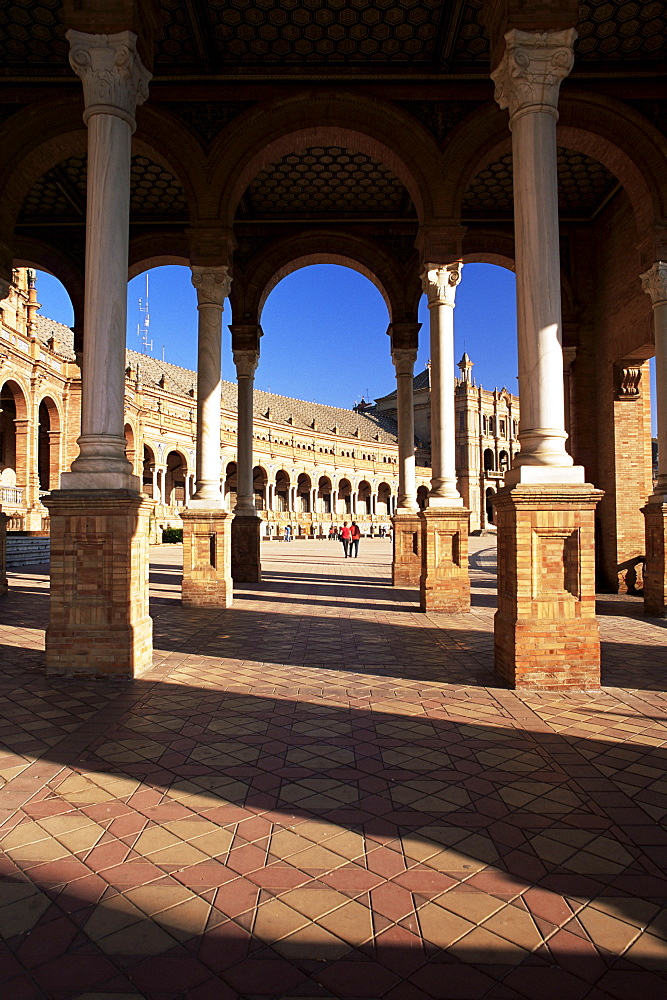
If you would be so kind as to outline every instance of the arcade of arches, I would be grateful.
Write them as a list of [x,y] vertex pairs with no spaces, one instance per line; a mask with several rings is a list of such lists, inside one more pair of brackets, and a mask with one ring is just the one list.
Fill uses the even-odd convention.
[[[21,30],[2,41],[0,272],[7,294],[14,266],[39,266],[62,279],[75,306],[74,349],[82,358],[80,453],[57,485],[46,456],[34,466],[51,520],[52,597],[46,660],[49,670],[139,675],[151,662],[151,623],[147,609],[147,543],[152,501],[142,492],[136,453],[124,433],[126,281],[129,276],[164,262],[190,265],[199,309],[194,483],[177,453],[166,463],[159,489],[184,501],[184,602],[225,607],[232,601],[231,559],[246,579],[259,579],[259,531],[253,446],[253,381],[260,350],[262,306],[277,281],[297,267],[323,262],[348,264],[373,280],[387,303],[389,344],[397,374],[398,485],[394,527],[394,582],[418,582],[422,611],[443,614],[465,610],[470,599],[467,565],[468,512],[457,484],[453,338],[456,290],[468,262],[488,261],[516,269],[521,418],[518,455],[491,503],[498,534],[499,605],[495,621],[496,671],[510,686],[589,688],[599,683],[599,640],[594,608],[596,536],[599,578],[616,590],[643,559],[646,611],[664,617],[667,586],[667,200],[664,86],[657,71],[667,31],[661,5],[639,5],[632,19],[620,2],[474,0],[432,5],[359,3],[354,28],[289,16],[287,26],[264,17],[225,19],[219,3],[66,1],[26,7]],[[423,291],[429,306],[431,479],[426,509],[419,511],[414,458],[414,365],[419,333],[416,307]],[[221,494],[221,318],[228,308],[239,393],[234,510]],[[658,389],[658,479],[652,485],[648,361],[655,354]],[[323,500],[327,485],[299,479],[274,488],[304,506]],[[46,399],[39,415],[40,441],[62,433],[56,408]],[[22,432],[21,393],[9,387],[5,415]]]

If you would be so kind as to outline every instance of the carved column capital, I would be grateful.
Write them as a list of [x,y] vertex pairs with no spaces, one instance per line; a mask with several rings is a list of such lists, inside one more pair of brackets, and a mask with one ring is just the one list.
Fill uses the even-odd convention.
[[444,304],[453,307],[455,303],[456,286],[460,283],[463,264],[459,261],[448,265],[426,264],[421,276],[423,292],[427,295],[429,308],[437,304]]
[[124,31],[109,35],[84,33],[71,29],[65,33],[70,45],[69,61],[72,69],[82,79],[85,105],[84,122],[93,114],[102,113],[113,114],[123,118],[134,130],[135,124],[134,117],[137,106],[143,103],[148,97],[148,83],[152,75],[142,62],[136,48],[137,36],[131,31]]
[[192,283],[197,292],[198,308],[204,305],[214,305],[222,309],[225,298],[229,295],[232,279],[228,272],[228,266],[210,267],[193,265],[191,269],[192,273]]
[[573,28],[556,31],[536,32],[513,29],[505,33],[505,51],[500,63],[491,74],[495,87],[495,98],[501,109],[509,108],[511,122],[516,115],[526,111],[546,111],[556,116],[560,84],[570,73],[574,60],[573,46],[578,32]]
[[237,350],[233,352],[233,358],[237,371],[237,378],[248,378],[252,377],[257,367],[259,358],[259,351],[249,350]]
[[640,276],[643,290],[650,295],[653,306],[667,302],[667,261],[658,261],[652,265],[650,269]]
[[401,349],[394,349],[392,352],[392,361],[395,367],[397,376],[404,376],[413,377],[414,370],[414,366],[417,356],[417,350]]

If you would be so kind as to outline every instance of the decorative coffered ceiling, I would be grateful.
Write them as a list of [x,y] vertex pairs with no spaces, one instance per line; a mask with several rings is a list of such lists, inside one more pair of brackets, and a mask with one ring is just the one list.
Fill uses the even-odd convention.
[[[359,68],[366,64],[392,72],[398,67],[444,69],[454,73],[473,66],[488,67],[489,41],[482,20],[483,0],[257,0],[160,0],[160,25],[155,52],[155,76],[200,73],[215,75],[236,67],[264,71],[281,67],[347,66]],[[667,46],[667,12],[663,0],[581,0],[576,64],[605,61],[660,60]],[[0,68],[26,73],[39,65],[70,74],[61,0],[9,0],[0,6]]]

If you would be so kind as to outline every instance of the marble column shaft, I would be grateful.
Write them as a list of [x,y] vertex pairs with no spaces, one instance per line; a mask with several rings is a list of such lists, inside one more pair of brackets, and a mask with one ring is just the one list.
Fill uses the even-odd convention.
[[234,513],[255,516],[256,512],[254,501],[253,476],[253,405],[254,375],[259,359],[259,352],[255,350],[237,350],[233,355],[237,373],[238,394],[237,431],[237,500]]
[[667,260],[655,263],[641,278],[644,291],[650,295],[653,307],[655,347],[656,402],[657,414],[658,467],[656,494],[663,498],[661,502],[667,502]]
[[221,424],[221,344],[223,304],[232,284],[226,266],[216,267],[192,266],[192,282],[197,292],[198,308],[197,428],[196,453],[196,490],[193,501],[217,507],[222,506],[224,501],[220,490],[221,472],[220,446]]
[[574,62],[573,47],[577,32],[573,29],[539,33],[512,29],[505,34],[506,49],[501,63],[491,75],[496,86],[495,97],[501,108],[509,108],[512,139],[516,261],[519,382],[521,403],[520,452],[506,481],[533,481],[520,473],[519,468],[541,466],[564,470],[535,476],[534,482],[583,481],[583,470],[572,471],[572,460],[564,448],[566,439],[564,401],[556,140],[557,106],[560,83],[569,73]]
[[429,505],[445,507],[462,506],[463,501],[457,489],[456,476],[454,375],[454,338],[453,315],[455,300],[455,290],[461,279],[462,264],[457,262],[447,265],[427,264],[422,274],[423,291],[427,294],[430,317],[431,385],[431,454],[432,476]]
[[417,354],[416,350],[396,349],[392,352],[392,360],[396,370],[397,388],[398,457],[399,466],[398,507],[410,511],[417,511],[415,467],[414,400],[413,384],[414,376],[414,365]]
[[83,376],[82,380],[80,454],[72,464],[72,472],[63,474],[63,489],[140,489],[140,483],[125,455],[124,418],[125,357],[131,149],[131,137],[135,129],[134,109],[147,98],[150,75],[136,51],[136,36],[131,30],[109,35],[95,35],[69,30],[70,64],[83,81],[85,109],[83,118],[88,128],[88,148]]

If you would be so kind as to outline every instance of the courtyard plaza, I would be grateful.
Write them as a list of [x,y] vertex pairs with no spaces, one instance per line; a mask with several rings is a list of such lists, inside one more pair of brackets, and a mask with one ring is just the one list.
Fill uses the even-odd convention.
[[492,672],[496,582],[494,538],[471,538],[472,611],[459,617],[419,613],[417,591],[390,587],[391,545],[387,539],[362,539],[358,560],[344,560],[340,543],[310,540],[262,545],[263,582],[241,585],[229,610],[181,607],[181,546],[152,548],[151,590],[155,653],[153,669],[131,683],[44,675],[44,632],[48,617],[48,566],[26,567],[10,575],[11,592],[2,600],[0,808],[0,995],[7,1000],[264,1000],[286,997],[493,1000],[665,998],[667,978],[667,722],[665,621],[643,617],[641,597],[600,597],[603,688],[592,692],[519,692],[503,689]]

